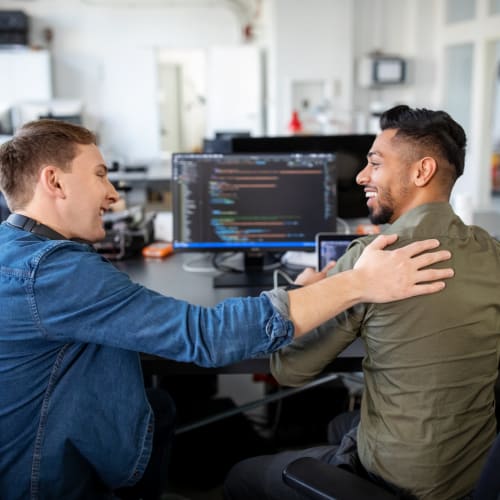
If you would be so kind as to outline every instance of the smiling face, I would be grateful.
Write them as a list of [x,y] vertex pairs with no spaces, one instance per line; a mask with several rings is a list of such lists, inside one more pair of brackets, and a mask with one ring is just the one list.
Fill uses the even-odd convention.
[[375,224],[393,223],[404,213],[413,207],[415,202],[416,187],[413,181],[415,172],[418,167],[418,161],[412,163],[405,151],[404,142],[393,138],[396,134],[397,129],[387,129],[380,133],[375,140],[370,151],[367,156],[368,162],[364,169],[358,173],[356,180],[358,184],[364,187],[371,222]]
[[58,170],[58,181],[64,195],[58,200],[59,208],[64,220],[64,235],[68,238],[77,238],[91,242],[95,242],[104,238],[105,234],[102,215],[118,200],[119,196],[114,187],[110,182],[107,175],[107,169],[102,156],[96,145],[78,145],[78,154],[71,163],[71,167],[68,171]]

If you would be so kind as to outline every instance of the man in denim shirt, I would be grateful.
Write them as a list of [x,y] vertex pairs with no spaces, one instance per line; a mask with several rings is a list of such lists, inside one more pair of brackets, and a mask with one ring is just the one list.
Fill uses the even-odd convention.
[[[331,278],[301,277],[315,283],[293,291],[275,290],[253,298],[229,299],[212,308],[196,306],[158,294],[135,283],[96,252],[90,244],[105,237],[102,216],[119,197],[111,183],[94,135],[84,128],[54,120],[41,120],[24,125],[0,150],[0,186],[13,213],[0,227],[0,302],[2,306],[2,326],[0,333],[0,496],[3,500],[34,499],[110,498],[118,488],[132,487],[148,472],[155,429],[154,415],[145,393],[138,351],[205,366],[218,366],[272,352],[346,308],[362,301],[388,301],[441,290],[444,286],[442,279],[452,276],[452,270],[422,269],[451,256],[448,251],[420,253],[438,247],[438,241],[419,242],[394,252],[381,251],[397,237],[383,236],[367,249],[355,269]],[[393,269],[393,277],[386,277],[386,269]],[[136,493],[148,499],[157,495]],[[164,410],[173,412],[167,401]]]

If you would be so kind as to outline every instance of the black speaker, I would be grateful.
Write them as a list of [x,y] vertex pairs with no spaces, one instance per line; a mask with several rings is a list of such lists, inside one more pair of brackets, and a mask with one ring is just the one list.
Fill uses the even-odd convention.
[[23,11],[17,10],[0,10],[0,45],[28,45],[28,16]]

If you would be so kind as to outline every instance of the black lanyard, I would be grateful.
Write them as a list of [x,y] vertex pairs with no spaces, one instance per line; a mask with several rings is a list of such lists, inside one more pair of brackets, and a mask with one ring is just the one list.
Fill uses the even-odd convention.
[[57,240],[67,240],[64,236],[45,225],[40,223],[33,219],[16,213],[12,213],[6,220],[6,222],[13,226],[18,228],[50,239]]

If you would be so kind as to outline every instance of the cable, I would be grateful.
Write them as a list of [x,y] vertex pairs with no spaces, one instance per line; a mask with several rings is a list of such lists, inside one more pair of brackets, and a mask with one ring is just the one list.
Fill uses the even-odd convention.
[[273,288],[277,288],[280,286],[279,283],[279,278],[280,276],[285,280],[288,285],[293,285],[294,283],[293,279],[292,279],[287,273],[280,269],[275,269],[273,273]]
[[283,253],[276,253],[272,255],[275,260],[274,262],[264,265],[263,268],[264,271],[276,269],[280,267],[281,265],[281,260]]
[[338,374],[334,373],[312,381],[305,385],[300,387],[289,388],[281,390],[277,393],[272,394],[265,397],[232,409],[218,413],[214,415],[203,418],[193,423],[183,425],[178,427],[175,432],[175,436],[209,424],[249,410],[268,403],[296,394],[338,378]]
[[[351,230],[349,224],[343,219],[339,217],[336,218],[337,223],[339,223],[339,222],[343,225],[345,234],[350,234],[351,232]],[[336,231],[339,232],[341,231]]]

